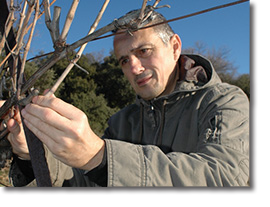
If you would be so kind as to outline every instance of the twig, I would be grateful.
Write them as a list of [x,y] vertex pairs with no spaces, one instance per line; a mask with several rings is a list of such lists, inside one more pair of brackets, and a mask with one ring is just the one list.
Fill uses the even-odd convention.
[[[99,37],[104,34],[114,30],[116,28],[115,23],[115,21],[117,22],[117,26],[121,27],[119,28],[125,28],[123,27],[127,25],[127,23],[132,21],[135,19],[137,19],[141,11],[135,10],[123,16],[113,22],[104,27],[103,27],[98,30],[75,42],[67,47],[67,49],[71,51],[79,47],[85,43],[89,42]],[[140,27],[135,29],[139,29],[143,27],[149,23],[148,21],[144,21],[138,26]],[[146,13],[150,12],[151,10],[151,8],[150,7],[146,7],[145,12]]]
[[52,38],[52,42],[55,43],[56,39],[57,40],[54,33],[55,29],[53,27],[52,29],[51,19],[51,15],[50,11],[49,0],[43,0],[43,3],[45,15],[45,23],[47,27],[48,31],[49,30],[51,38]]
[[25,65],[27,57],[30,47],[34,31],[38,17],[39,11],[39,0],[36,0],[35,7],[35,14],[32,27],[29,35],[28,40],[26,44],[22,61],[21,68],[18,81],[17,98],[19,99],[21,91],[21,89],[23,82],[23,78]]
[[[10,56],[15,50],[17,46],[17,44],[15,44],[15,45],[6,56],[4,60],[0,63],[0,67],[3,65]],[[39,14],[38,19],[46,12],[44,10]],[[28,32],[28,30],[32,27],[32,23],[27,27],[26,32]],[[53,0],[50,4],[50,6],[55,3],[56,0]]]
[[28,7],[26,16],[23,22],[22,30],[21,31],[18,35],[19,36],[18,38],[17,47],[15,53],[17,53],[18,54],[20,49],[21,49],[23,41],[23,39],[25,35],[27,32],[27,26],[30,19],[31,15],[34,10],[34,0],[30,0],[32,1],[27,1],[28,3]]
[[[22,25],[23,25],[23,21],[25,17],[25,13],[27,5],[27,3],[25,0],[24,5],[22,11],[20,14],[20,20],[17,34],[19,34],[21,33]],[[18,37],[20,36],[17,35],[16,41],[18,42]]]
[[[80,58],[87,44],[88,43],[84,43],[80,48],[75,57],[67,67],[60,77],[59,78],[51,89],[47,92],[46,96],[51,96],[57,90],[59,86],[63,81],[68,74]],[[105,1],[97,17],[91,27],[88,33],[88,35],[94,32],[97,26],[100,21],[103,14],[110,0],[105,0]]]
[[23,41],[25,34],[26,36],[27,31],[26,31],[31,15],[34,10],[35,0],[30,0],[32,1],[27,1],[28,5],[28,7],[26,15],[23,22],[22,28],[19,34],[18,33],[18,37],[19,35],[17,45],[15,52],[15,58],[13,68],[14,70],[12,80],[13,89],[14,93],[17,91],[17,67],[19,56],[20,51],[23,45]]
[[60,43],[65,42],[67,37],[67,35],[71,25],[74,18],[77,7],[79,3],[79,0],[73,0],[73,2],[66,18],[66,20],[63,28],[59,39]]
[[[37,80],[49,69],[57,62],[66,56],[66,54],[70,51],[66,49],[65,49],[59,53],[54,53],[51,58],[48,59],[42,67],[37,70],[24,84],[21,91],[21,94],[24,94],[28,89],[32,87]],[[0,115],[1,117],[1,112]]]
[[53,18],[51,24],[51,25],[53,32],[53,38],[55,41],[59,39],[60,34],[59,29],[59,22],[60,18],[61,8],[57,6],[55,6],[54,9]]
[[[144,16],[140,23],[146,20],[147,20],[147,17],[148,19],[151,15],[153,11],[154,10],[150,10],[147,14],[147,15]],[[156,0],[152,7],[155,9],[156,8],[158,4],[161,0]]]
[[141,7],[140,13],[138,19],[138,25],[143,19],[144,15],[144,11],[147,5],[148,0],[143,0],[142,9]]
[[[7,35],[8,35],[10,30],[12,27],[15,20],[14,15],[14,0],[11,0],[10,3],[10,12],[6,21],[4,33],[3,32],[2,38],[0,44],[0,56],[1,54],[5,44]],[[7,46],[8,48],[8,44],[6,44]]]
[[2,66],[10,56],[14,51],[16,49],[16,45],[15,45],[5,58],[3,60],[0,64],[0,67],[2,67]]
[[156,7],[161,0],[156,0],[154,4],[153,5],[154,9]]

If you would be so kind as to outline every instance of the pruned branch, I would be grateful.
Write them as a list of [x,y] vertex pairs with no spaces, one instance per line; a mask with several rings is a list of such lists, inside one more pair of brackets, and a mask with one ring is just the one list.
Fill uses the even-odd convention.
[[[53,94],[58,88],[68,74],[71,70],[76,64],[80,58],[87,44],[88,43],[84,43],[80,48],[75,57],[70,63],[62,74],[52,88],[48,91],[46,95],[49,96]],[[110,0],[105,0],[105,1],[97,17],[91,27],[88,33],[88,35],[94,32],[99,23],[106,8]]]
[[[25,0],[23,8],[20,14],[20,20],[18,30],[18,32],[16,33],[20,34],[22,29],[23,22],[25,17],[25,13],[27,5],[27,3]],[[18,37],[20,36],[17,36],[16,40],[18,43]]]
[[51,15],[49,3],[49,0],[43,0],[44,9],[45,13],[45,22],[47,27],[50,32],[51,38],[55,49],[57,50],[61,50],[65,47],[67,35],[70,29],[70,27],[74,18],[77,7],[79,3],[79,0],[73,0],[73,2],[67,15],[65,23],[62,30],[61,34],[60,36],[59,21],[60,17],[61,9],[60,7],[54,7],[54,13],[52,21],[51,19]]
[[[52,39],[53,44],[55,44],[55,43],[58,38],[58,37],[55,32],[55,31],[59,31],[59,28],[55,28],[56,26],[60,26],[56,24],[52,24],[50,8],[49,0],[43,0],[43,3],[45,15],[45,23],[50,33],[50,35]],[[57,9],[57,14],[61,15],[60,14],[59,9],[58,11]],[[57,18],[57,16],[55,13],[55,18]],[[57,22],[56,20],[53,22]]]
[[148,0],[143,0],[142,9],[141,7],[140,13],[138,19],[139,23],[143,20],[145,8],[146,8]]
[[12,27],[15,20],[14,15],[14,0],[11,0],[10,3],[10,11],[5,25],[5,29],[3,34],[2,37],[0,44],[0,56],[1,54],[5,44],[7,35],[9,34],[10,30]]
[[154,4],[153,5],[154,8],[156,8],[156,7],[161,0],[156,0]]
[[28,3],[28,7],[27,12],[25,18],[23,22],[23,25],[21,30],[19,34],[18,32],[18,36],[17,47],[15,51],[15,53],[19,54],[19,52],[23,45],[23,39],[25,35],[27,32],[27,26],[28,24],[33,11],[34,11],[35,0],[30,0],[32,1],[27,1]]
[[[28,24],[33,11],[34,11],[35,0],[29,0],[28,2],[27,0],[28,7],[26,15],[23,21],[22,28],[20,32],[20,33],[16,34],[18,35],[18,39],[17,46],[14,53],[15,53],[14,59],[13,70],[13,75],[12,79],[13,91],[15,94],[17,91],[17,82],[18,76],[17,78],[18,72],[17,68],[18,64],[18,61],[20,53],[20,51],[23,46],[23,40],[25,36],[27,33],[27,26]],[[19,94],[16,95],[19,96]]]
[[[79,47],[84,44],[93,40],[105,34],[114,30],[119,27],[119,28],[128,30],[132,31],[134,30],[135,31],[143,27],[149,23],[150,22],[146,19],[143,21],[138,25],[132,25],[139,16],[140,14],[140,10],[137,10],[130,12],[111,23],[104,27],[96,31],[91,34],[84,37],[70,45],[69,45],[67,49],[71,51]],[[145,9],[145,15],[152,11],[152,7],[147,6]],[[131,24],[127,24],[130,23],[132,23]]]
[[21,93],[21,88],[23,84],[23,78],[25,65],[27,57],[30,47],[33,35],[37,20],[38,20],[39,8],[39,0],[36,0],[35,5],[35,14],[32,27],[29,35],[28,40],[26,44],[23,56],[20,72],[18,82],[17,97],[19,100]]
[[67,36],[70,29],[70,27],[74,18],[77,7],[79,3],[79,0],[73,0],[73,2],[67,15],[66,20],[64,25],[59,39],[59,43],[61,44],[61,43],[66,41]]
[[54,42],[53,43],[57,40],[58,40],[60,35],[59,26],[60,17],[61,11],[61,7],[55,6],[54,9],[53,18],[51,24],[51,25],[53,32],[53,38]]
[[[13,47],[7,55],[6,53],[6,56],[2,62],[0,64],[0,69],[2,66],[8,59],[15,50],[17,46],[17,42]],[[31,27],[32,27],[33,23],[29,24],[26,30],[27,33]],[[39,14],[38,19],[46,12],[44,10]],[[56,0],[53,0],[50,4],[50,6],[55,3]],[[17,38],[15,39],[18,39],[18,35]]]

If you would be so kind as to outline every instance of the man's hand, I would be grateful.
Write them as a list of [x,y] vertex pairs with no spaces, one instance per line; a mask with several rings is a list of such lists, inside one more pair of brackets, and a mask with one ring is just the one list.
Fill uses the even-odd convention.
[[[30,160],[30,158],[27,144],[23,128],[20,115],[19,110],[17,107],[14,111],[14,117],[9,119],[10,118],[6,117],[6,124],[9,131],[7,138],[12,146],[13,153],[17,154],[20,158],[28,160]],[[0,101],[0,105],[1,107],[4,103],[4,101]],[[2,122],[1,125],[3,124]]]
[[87,170],[91,170],[100,164],[103,158],[105,142],[96,135],[90,128],[87,117],[82,111],[71,105],[59,99],[52,96],[49,97],[45,96],[37,96],[33,98],[32,103],[27,105],[21,112],[26,125],[49,149],[54,155],[59,160],[70,166]]

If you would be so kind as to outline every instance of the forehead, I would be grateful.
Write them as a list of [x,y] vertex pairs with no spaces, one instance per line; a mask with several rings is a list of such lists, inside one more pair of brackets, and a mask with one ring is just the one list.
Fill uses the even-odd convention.
[[149,44],[154,45],[158,43],[159,41],[162,42],[159,37],[157,33],[151,28],[147,28],[147,29],[140,30],[135,32],[131,35],[126,32],[119,34],[117,34],[114,38],[114,50],[116,55],[125,55],[121,53],[126,53],[144,45]]

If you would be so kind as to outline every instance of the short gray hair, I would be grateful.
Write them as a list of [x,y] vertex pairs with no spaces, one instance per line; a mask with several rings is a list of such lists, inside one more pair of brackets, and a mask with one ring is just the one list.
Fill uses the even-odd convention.
[[[154,32],[156,32],[161,39],[165,45],[167,45],[171,38],[175,33],[167,22],[166,18],[161,14],[153,10],[150,16],[144,21],[148,23],[147,24],[146,26],[149,26],[154,25],[153,28]],[[132,28],[129,27],[133,24],[130,23],[133,21],[129,22],[128,22],[124,25],[118,28],[116,24],[115,30],[111,31],[114,33],[115,33],[120,29],[125,29],[130,32],[132,32]],[[138,12],[140,10],[135,10],[128,13],[134,12]],[[161,23],[163,23],[162,24],[158,24]],[[156,23],[158,25],[155,25]],[[166,22],[164,23],[161,22]]]
[[157,24],[166,21],[166,18],[161,14],[155,11],[152,12],[151,17],[152,19],[149,25],[159,24],[155,26],[153,26],[154,31],[159,35],[159,36],[163,42],[163,43],[167,45],[171,38],[175,33],[172,29],[168,23]]

